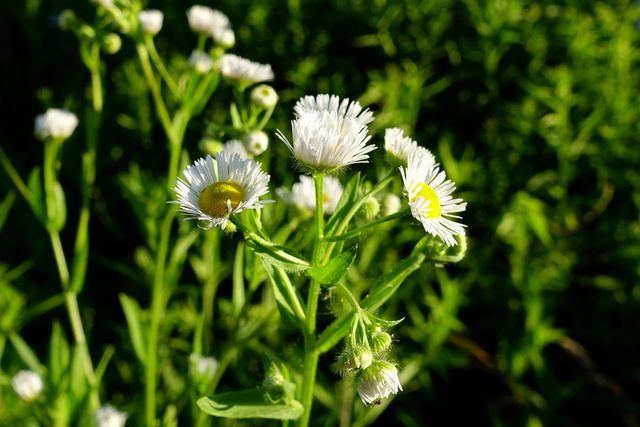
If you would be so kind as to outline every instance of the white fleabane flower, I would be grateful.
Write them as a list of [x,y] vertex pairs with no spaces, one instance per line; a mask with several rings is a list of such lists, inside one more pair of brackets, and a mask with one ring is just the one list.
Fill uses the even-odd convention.
[[234,31],[230,28],[217,28],[213,30],[212,36],[216,44],[224,49],[229,49],[235,45],[236,40]]
[[262,131],[253,131],[246,136],[244,140],[245,147],[248,152],[255,156],[260,154],[264,152],[267,148],[269,143],[269,139],[267,134]]
[[337,172],[347,166],[358,163],[368,163],[368,153],[377,147],[366,144],[370,139],[367,126],[362,124],[357,118],[344,117],[333,111],[310,111],[292,121],[292,143],[278,130],[277,135],[287,146],[293,154],[301,168],[310,174]]
[[116,408],[110,405],[104,405],[96,411],[95,415],[97,427],[122,427],[125,425],[128,414],[118,411]]
[[455,184],[451,181],[446,179],[445,171],[439,171],[438,167],[425,162],[423,157],[418,154],[409,155],[407,168],[399,167],[413,217],[421,222],[426,232],[439,237],[449,246],[457,245],[454,235],[465,235],[464,225],[453,221],[448,218],[462,218],[452,213],[465,211],[466,205],[462,199],[453,199],[451,195],[455,189]]
[[388,397],[391,393],[395,394],[402,390],[398,375],[398,371],[395,365],[386,361],[374,361],[366,368],[358,372],[356,379],[356,388],[361,399],[365,404],[370,405],[377,403],[382,399]]
[[40,375],[33,371],[25,370],[21,370],[12,378],[11,383],[14,390],[24,401],[32,401],[40,395],[44,387],[43,381]]
[[[277,194],[286,202],[294,205],[303,210],[315,213],[316,209],[315,188],[314,178],[307,176],[300,176],[300,181],[292,186],[291,191],[281,188],[277,190]],[[323,192],[322,197],[324,214],[333,214],[343,193],[343,187],[338,179],[330,176],[325,176],[323,183]]]
[[272,108],[277,104],[279,97],[276,91],[269,85],[262,84],[257,86],[251,91],[250,98],[253,103],[262,108],[266,109]]
[[258,200],[267,193],[270,176],[261,170],[261,164],[250,159],[243,159],[237,154],[229,155],[222,150],[213,158],[209,155],[205,158],[197,160],[194,164],[187,167],[183,172],[186,179],[178,178],[174,190],[179,200],[168,202],[179,204],[181,212],[187,215],[187,219],[196,219],[209,222],[203,228],[207,229],[216,226],[224,229],[231,214],[240,212],[246,209],[258,209],[263,208],[265,204],[275,202],[271,200]]
[[149,10],[143,10],[138,13],[138,18],[143,32],[151,35],[155,35],[161,30],[163,22],[163,13],[159,10],[151,9]]
[[57,139],[65,139],[69,138],[79,123],[77,116],[68,110],[56,109],[48,109],[45,113],[36,117],[34,127],[34,133],[37,138],[41,140],[44,140],[50,137]]
[[213,32],[222,28],[228,28],[230,25],[228,17],[221,12],[205,6],[198,5],[194,5],[187,11],[187,15],[190,28],[197,33],[207,35],[213,35]]
[[192,376],[197,376],[201,378],[212,379],[218,369],[219,363],[215,358],[211,357],[205,357],[200,355],[194,354],[190,354],[189,358],[190,366],[190,372]]
[[329,112],[334,112],[340,117],[347,119],[356,119],[363,127],[373,121],[373,113],[367,109],[363,109],[359,102],[355,101],[350,102],[348,98],[341,101],[339,97],[335,95],[321,94],[316,96],[306,96],[300,99],[294,107],[294,111],[297,117],[301,117],[307,113],[324,111]]
[[209,72],[214,66],[214,62],[209,54],[196,50],[194,50],[190,56],[188,61],[189,65],[193,67],[195,71],[201,74],[205,74]]
[[397,128],[390,128],[385,130],[385,150],[387,154],[387,159],[394,167],[401,166],[406,167],[409,155],[416,153],[424,158],[423,161],[427,164],[435,165],[436,161],[434,155],[427,149],[418,145],[417,142],[408,137],[404,137],[404,130]]
[[257,63],[233,54],[224,54],[221,59],[221,72],[224,78],[232,84],[236,84],[242,86],[247,86],[254,83],[273,80],[274,76],[272,69],[270,65]]
[[241,158],[245,159],[248,158],[248,154],[247,150],[242,142],[235,139],[233,139],[226,142],[223,146],[222,150],[227,154],[227,158],[234,154],[238,154]]

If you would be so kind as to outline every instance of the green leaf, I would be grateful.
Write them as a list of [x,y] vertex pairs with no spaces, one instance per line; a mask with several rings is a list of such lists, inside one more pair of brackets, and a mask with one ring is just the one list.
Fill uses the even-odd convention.
[[53,216],[47,223],[47,230],[51,232],[58,232],[63,229],[66,222],[67,215],[66,206],[65,196],[64,191],[60,183],[56,181],[53,187],[54,203],[53,212]]
[[28,366],[30,370],[42,374],[42,368],[38,359],[36,355],[26,342],[16,333],[9,333],[8,337],[16,351],[24,363]]
[[43,224],[45,223],[46,214],[41,180],[41,168],[35,167],[30,174],[27,181],[27,185],[30,191],[32,197],[29,200],[30,205],[37,219]]
[[272,266],[266,260],[261,260],[273,286],[274,293],[279,312],[285,321],[295,327],[300,326],[303,320],[297,316],[292,306],[296,302],[289,300],[296,297],[298,305],[303,313],[304,304],[289,279],[285,271],[277,267]]
[[300,417],[304,410],[302,404],[296,400],[292,400],[288,402],[271,402],[266,392],[260,389],[246,390],[222,393],[199,399],[197,403],[201,410],[210,415],[218,417],[242,419],[249,418],[262,418],[286,420],[294,420]]
[[358,195],[359,187],[360,173],[356,173],[349,181],[344,188],[344,190],[334,213],[329,219],[325,228],[325,236],[331,236],[336,235],[339,226],[346,217],[352,206],[356,201]]
[[0,231],[5,223],[12,206],[15,199],[16,195],[14,191],[9,191],[2,203],[0,205]]
[[355,258],[357,253],[357,246],[353,246],[347,250],[331,260],[324,266],[310,268],[306,271],[309,276],[318,282],[324,285],[330,286],[338,282],[347,273]]
[[137,356],[144,366],[146,362],[147,357],[145,341],[141,324],[141,309],[137,302],[124,294],[120,294],[120,299],[125,315],[129,329],[134,350]]
[[351,323],[356,313],[352,311],[348,315],[341,317],[335,321],[320,334],[316,348],[321,354],[327,352],[332,348],[349,332]]
[[49,378],[53,385],[57,388],[63,376],[69,365],[70,355],[70,347],[58,321],[54,321],[53,325],[53,329],[50,341],[49,362]]
[[303,271],[309,268],[310,264],[302,258],[294,251],[288,248],[273,243],[254,234],[246,234],[246,242],[247,246],[252,249],[254,253],[270,264],[284,269],[288,271]]

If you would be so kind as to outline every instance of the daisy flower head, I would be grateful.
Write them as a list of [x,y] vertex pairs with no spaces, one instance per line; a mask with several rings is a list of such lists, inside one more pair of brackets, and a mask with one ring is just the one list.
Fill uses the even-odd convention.
[[368,153],[377,147],[366,144],[370,139],[367,125],[372,119],[371,113],[367,110],[363,111],[358,103],[348,103],[348,99],[340,103],[339,98],[326,95],[320,95],[316,97],[306,97],[300,100],[294,109],[297,117],[292,123],[292,143],[287,139],[282,132],[278,131],[278,136],[292,152],[299,166],[309,174],[320,173],[335,173],[352,164],[368,162]]
[[50,137],[56,139],[65,139],[69,138],[79,123],[77,116],[73,113],[67,110],[50,108],[43,114],[37,116],[35,120],[34,129],[34,133],[37,138],[43,141]]
[[12,378],[11,383],[14,390],[20,397],[22,399],[27,402],[32,401],[40,395],[44,387],[44,384],[41,376],[37,372],[26,370],[21,370]]
[[174,189],[178,200],[169,202],[179,204],[179,210],[189,218],[209,222],[201,228],[208,229],[215,225],[224,229],[228,222],[229,216],[247,209],[258,209],[263,208],[265,204],[275,202],[271,200],[258,200],[267,193],[270,176],[261,170],[261,164],[250,159],[243,159],[237,154],[231,154],[221,151],[213,158],[209,155],[196,161],[193,165],[188,166],[183,172],[185,179],[179,178]]
[[144,33],[151,35],[155,35],[161,30],[163,22],[163,13],[159,10],[149,9],[151,10],[143,10],[138,13],[138,18],[140,22],[141,27]]
[[236,139],[232,139],[227,141],[223,146],[222,150],[226,152],[228,157],[234,154],[238,154],[241,158],[245,159],[248,158],[248,153],[244,145],[241,141]]
[[213,35],[214,31],[219,31],[222,29],[231,27],[228,17],[220,11],[212,9],[208,7],[199,5],[194,5],[187,11],[187,15],[190,28],[197,33],[207,35]]
[[451,195],[455,189],[455,183],[446,179],[445,171],[439,171],[437,166],[424,161],[424,157],[418,154],[413,154],[409,156],[407,168],[400,167],[400,170],[412,215],[421,222],[426,232],[439,237],[449,246],[457,245],[454,235],[465,235],[464,225],[453,221],[449,218],[461,218],[453,213],[465,211],[467,205],[460,199],[453,199]]
[[[302,210],[315,213],[316,209],[315,187],[314,178],[307,176],[300,176],[300,181],[292,186],[291,191],[281,188],[277,190],[277,194],[286,202],[292,204]],[[343,188],[339,180],[334,177],[325,175],[323,183],[323,192],[322,196],[323,204],[323,210],[325,214],[333,214],[343,193]]]
[[95,414],[96,422],[97,427],[123,427],[125,424],[128,416],[126,413],[118,411],[116,408],[110,405],[104,405],[97,410]]
[[381,360],[377,360],[372,362],[368,367],[357,373],[356,380],[356,388],[361,399],[366,405],[371,405],[379,402],[379,400],[388,397],[391,393],[395,394],[402,390],[398,375],[398,371],[395,365],[390,362]]
[[406,167],[408,160],[410,154],[415,153],[424,157],[424,163],[435,165],[436,161],[434,155],[427,149],[418,145],[417,142],[408,137],[404,137],[404,130],[397,128],[389,128],[385,130],[385,135],[384,139],[385,143],[385,150],[387,154],[387,159],[392,166],[396,167],[401,166]]
[[207,74],[213,67],[215,65],[213,60],[209,54],[198,50],[193,50],[188,60],[188,64],[199,74]]
[[358,101],[349,102],[348,98],[341,101],[339,97],[335,95],[321,94],[316,96],[306,96],[300,99],[294,107],[294,111],[297,117],[301,117],[307,113],[317,111],[335,112],[340,117],[344,118],[355,119],[365,126],[373,121],[373,114],[370,110],[362,108]]
[[274,79],[274,74],[270,65],[257,63],[233,54],[224,54],[221,59],[221,72],[224,78],[231,84],[241,86],[241,87],[264,81],[269,81]]

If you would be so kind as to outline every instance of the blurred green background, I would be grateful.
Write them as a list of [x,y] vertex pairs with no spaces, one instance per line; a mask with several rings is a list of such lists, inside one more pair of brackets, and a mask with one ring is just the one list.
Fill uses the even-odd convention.
[[[273,0],[266,2],[222,0],[204,4],[227,13],[238,38],[233,53],[272,65],[281,102],[268,128],[274,152],[282,154],[282,164],[273,159],[272,168],[290,169],[286,148],[273,137],[275,128],[287,129],[293,105],[300,96],[330,93],[358,100],[376,113],[371,129],[380,142],[386,127],[400,127],[437,156],[468,206],[462,220],[468,227],[469,247],[466,260],[444,269],[415,272],[392,315],[407,318],[395,331],[397,360],[419,360],[419,372],[378,421],[412,426],[439,425],[546,426],[640,426],[640,215],[640,54],[639,11],[636,2],[476,0]],[[130,395],[132,352],[117,294],[124,291],[142,301],[149,299],[133,258],[141,237],[118,176],[134,161],[150,176],[161,174],[169,157],[130,44],[124,43],[121,52],[104,58],[108,73],[92,224],[89,282],[80,298],[92,348],[99,352],[107,342],[119,346],[108,386],[125,401]],[[82,112],[89,76],[80,61],[74,36],[57,28],[57,14],[67,7],[91,21],[95,8],[89,3],[67,0],[1,0],[0,9],[0,143],[24,178],[42,159],[42,146],[33,136],[33,119],[50,106]],[[0,258],[3,272],[29,259],[36,264],[12,282],[31,307],[60,291],[50,248],[26,203],[18,197],[1,233]],[[161,53],[176,60],[189,54],[195,41],[187,26],[185,11],[193,2],[151,0],[147,6],[165,11],[165,24],[155,41]],[[45,354],[52,318],[65,318],[62,306],[21,324],[20,332],[35,349]],[[197,144],[208,122],[196,119],[187,133],[186,148],[194,158],[200,155]],[[82,120],[74,138],[65,145],[65,163],[79,164]],[[215,121],[225,120],[229,98],[214,99],[208,114]],[[397,241],[384,243],[404,255],[411,249],[400,234]],[[78,169],[63,169],[61,182],[77,183]],[[0,175],[0,195],[7,195],[13,188],[3,171]],[[71,214],[76,201],[73,186],[66,192]]]

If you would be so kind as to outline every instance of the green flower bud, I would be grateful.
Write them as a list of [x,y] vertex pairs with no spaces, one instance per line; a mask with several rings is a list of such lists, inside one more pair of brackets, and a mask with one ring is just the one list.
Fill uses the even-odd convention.
[[389,349],[392,343],[392,338],[390,334],[381,330],[382,328],[376,327],[371,335],[370,341],[372,350],[376,353],[384,352]]
[[262,84],[255,87],[251,92],[250,98],[253,103],[259,107],[263,109],[267,109],[272,108],[277,104],[279,97],[276,91],[270,86],[265,84]]
[[76,15],[74,11],[70,9],[64,9],[58,16],[58,24],[61,30],[67,31],[73,28],[77,23],[77,19]]
[[219,152],[223,150],[224,146],[220,141],[213,139],[203,139],[198,143],[198,147],[203,153],[212,155],[213,156]]
[[80,28],[79,33],[81,38],[92,40],[94,39],[96,35],[95,31],[91,26],[87,25],[82,25]]
[[380,210],[380,205],[378,201],[374,197],[369,197],[364,203],[361,209],[361,212],[365,219],[370,220],[376,217]]
[[121,37],[114,33],[109,33],[103,40],[103,50],[108,54],[114,54],[118,52],[122,45]]

